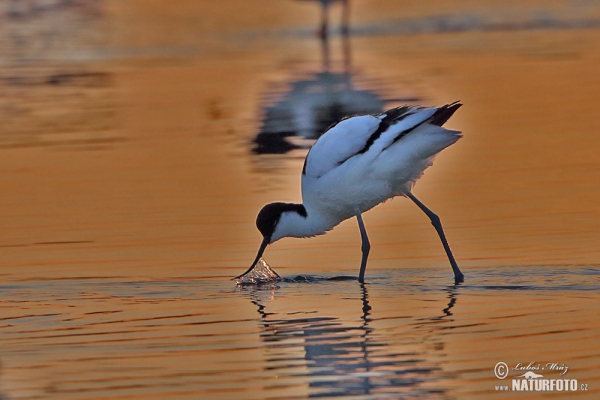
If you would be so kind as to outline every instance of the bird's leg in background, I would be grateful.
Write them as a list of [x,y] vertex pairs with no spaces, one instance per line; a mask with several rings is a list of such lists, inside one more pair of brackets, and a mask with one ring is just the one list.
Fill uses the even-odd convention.
[[348,35],[349,31],[349,0],[343,0],[342,9],[342,14],[341,29],[342,35]]
[[356,215],[361,235],[362,243],[362,257],[360,270],[358,280],[362,284],[364,281],[364,277],[366,268],[367,260],[370,250],[370,244],[364,224],[362,218],[361,213],[357,211]]
[[328,3],[326,2],[322,2],[321,17],[321,27],[319,32],[319,36],[323,39],[327,38],[328,32]]
[[464,281],[464,276],[460,270],[455,260],[448,243],[443,230],[440,219],[437,215],[428,208],[414,196],[410,191],[405,194],[430,218],[432,224],[436,230],[439,236],[447,255],[455,275],[455,281],[460,282]]

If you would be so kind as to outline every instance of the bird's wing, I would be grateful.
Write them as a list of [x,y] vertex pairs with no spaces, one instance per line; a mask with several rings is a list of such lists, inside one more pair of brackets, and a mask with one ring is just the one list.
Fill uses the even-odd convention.
[[326,131],[313,146],[307,155],[303,169],[303,175],[315,178],[319,178],[351,158],[366,153],[374,157],[390,146],[421,126],[427,124],[441,127],[462,104],[455,102],[438,108],[434,107],[406,106],[391,109],[377,116],[369,115],[352,117],[341,121]]
[[341,121],[326,131],[313,146],[307,155],[303,169],[303,175],[310,177],[319,178],[354,156],[366,153],[370,149],[378,153],[415,128],[436,114],[436,108],[426,108],[415,106],[405,106],[391,109],[377,116],[369,115],[357,116],[345,119]]
[[383,131],[379,139],[374,142],[369,154],[376,156],[391,147],[397,148],[398,144],[402,146],[404,150],[419,158],[427,158],[434,155],[460,138],[460,132],[445,129],[441,127],[462,104],[457,102],[438,107],[412,107],[404,111],[406,107],[389,110],[381,115],[387,115],[386,119],[390,118],[387,129]]
[[381,121],[378,131],[373,134],[369,141],[369,147],[364,151],[366,152],[371,146],[375,147],[371,150],[377,154],[392,144],[424,123],[434,115],[437,109],[432,107],[428,108],[416,106],[405,106],[388,110],[378,117]]
[[370,115],[362,115],[349,118],[341,121],[332,127],[323,134],[312,147],[306,157],[303,169],[303,174],[309,177],[318,178],[324,175],[348,159],[355,155],[360,153],[366,146],[370,146],[369,140],[378,129],[382,122],[378,117]]

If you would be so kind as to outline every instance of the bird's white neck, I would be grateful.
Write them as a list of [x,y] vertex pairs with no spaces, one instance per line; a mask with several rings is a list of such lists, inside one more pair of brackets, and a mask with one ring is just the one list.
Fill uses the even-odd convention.
[[310,207],[304,204],[306,211],[306,217],[294,211],[289,211],[282,213],[271,238],[272,243],[284,237],[297,237],[301,238],[321,235],[335,227],[339,221],[333,221],[329,218],[327,218]]

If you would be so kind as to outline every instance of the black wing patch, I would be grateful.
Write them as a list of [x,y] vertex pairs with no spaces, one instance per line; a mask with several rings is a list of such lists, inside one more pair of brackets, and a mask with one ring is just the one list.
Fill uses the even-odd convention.
[[[393,125],[402,120],[408,116],[414,113],[410,111],[417,111],[423,107],[416,106],[402,106],[388,110],[381,114],[377,115],[377,117],[385,116],[381,121],[377,129],[371,135],[365,143],[365,146],[355,154],[339,162],[339,166],[356,155],[366,153],[378,138]],[[397,142],[422,124],[427,123],[441,127],[463,104],[456,100],[455,102],[439,107],[434,114],[430,118],[423,122],[405,130],[399,133],[397,137],[393,140],[392,144]],[[303,164],[302,174],[306,176],[306,167],[309,151]],[[333,128],[340,122],[351,117],[346,117],[330,126],[327,131]]]
[[404,106],[391,109],[379,115],[380,116],[385,114],[386,115],[380,123],[376,131],[371,134],[364,147],[356,154],[362,154],[368,151],[372,145],[381,135],[384,132],[392,125],[398,122],[410,114],[408,112],[412,107],[408,106]]
[[378,127],[371,135],[366,142],[364,147],[356,153],[339,162],[338,165],[341,165],[349,159],[359,154],[362,154],[368,151],[373,144],[381,135],[383,133],[389,129],[389,127],[400,121],[412,113],[409,111],[419,109],[412,106],[403,106],[401,107],[394,108],[376,116],[376,117],[385,116],[381,121]]
[[463,105],[458,101],[439,107],[433,115],[429,119],[424,121],[420,124],[414,126],[402,132],[393,140],[392,144],[396,143],[399,140],[404,137],[418,127],[425,123],[427,123],[441,127],[454,113],[454,112]]
[[458,101],[451,103],[438,108],[437,110],[431,118],[430,124],[440,126],[440,127],[454,114],[456,110],[462,106],[461,102]]

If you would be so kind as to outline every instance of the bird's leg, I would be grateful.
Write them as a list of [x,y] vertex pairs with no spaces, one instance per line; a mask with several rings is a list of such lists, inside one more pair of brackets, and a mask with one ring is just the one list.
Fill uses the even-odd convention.
[[326,39],[328,35],[328,6],[327,2],[322,2],[321,17],[321,27],[319,32],[318,33],[321,39]]
[[428,208],[414,196],[410,191],[405,194],[430,218],[432,224],[436,230],[439,236],[450,263],[453,270],[456,282],[461,282],[464,280],[464,276],[460,270],[455,260],[448,243],[443,230],[440,219],[437,215]]
[[361,234],[362,244],[362,257],[360,270],[358,280],[362,284],[364,281],[364,277],[366,268],[367,260],[370,250],[370,244],[364,224],[362,218],[361,213],[357,211],[356,216]]
[[349,31],[349,26],[348,28],[349,22],[349,0],[344,0],[342,6],[343,7],[342,12],[342,25],[341,23],[342,29],[342,35],[348,35]]

